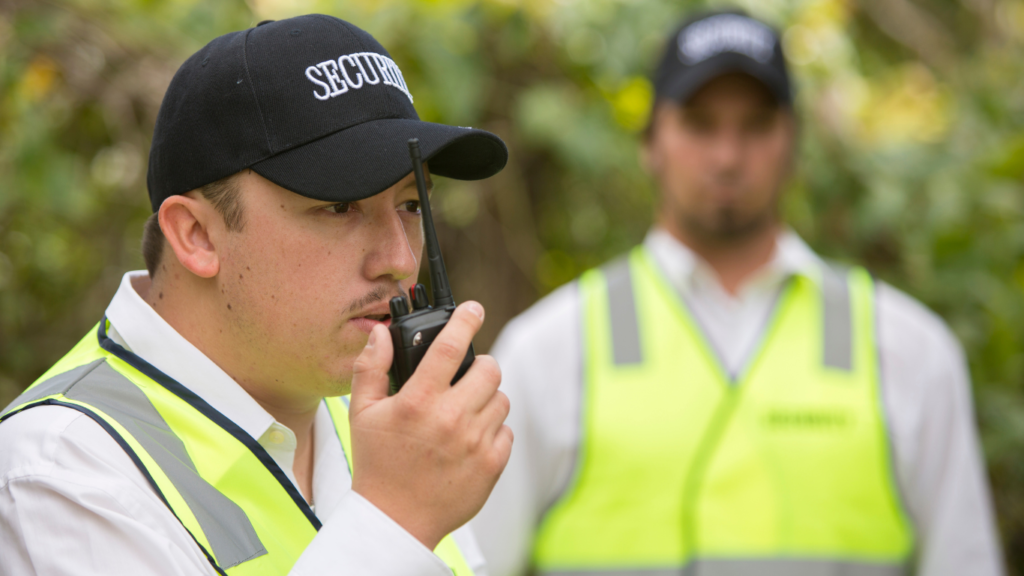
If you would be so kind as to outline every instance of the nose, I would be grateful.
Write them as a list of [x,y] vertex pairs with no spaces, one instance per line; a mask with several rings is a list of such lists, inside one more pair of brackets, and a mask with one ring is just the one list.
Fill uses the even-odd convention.
[[721,129],[710,146],[711,150],[710,156],[714,167],[720,172],[733,173],[741,167],[745,149],[745,142],[742,132],[732,127]]
[[364,274],[368,280],[374,281],[383,280],[401,281],[418,273],[419,267],[419,255],[414,251],[401,216],[393,207],[382,206],[380,210],[373,210],[373,217],[369,219],[368,226],[366,257],[364,261]]

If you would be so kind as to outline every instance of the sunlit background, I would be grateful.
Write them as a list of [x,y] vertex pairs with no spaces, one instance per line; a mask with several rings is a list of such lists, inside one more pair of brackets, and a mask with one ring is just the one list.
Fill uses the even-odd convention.
[[[441,180],[435,196],[442,242],[457,299],[479,299],[488,309],[488,321],[476,344],[486,351],[505,321],[551,290],[638,242],[650,224],[655,192],[638,164],[637,147],[652,93],[648,77],[667,34],[688,10],[722,4],[657,0],[338,0],[73,0],[0,0],[0,407],[7,404],[97,322],[125,270],[143,268],[138,246],[143,222],[149,213],[144,180],[153,122],[164,91],[179,63],[215,36],[267,20],[316,11],[348,19],[376,36],[400,64],[423,119],[493,130],[511,147],[510,165],[497,177],[476,184]],[[948,321],[969,352],[986,455],[1012,574],[1024,574],[1024,86],[1024,0],[753,0],[734,3],[780,28],[795,72],[802,137],[799,171],[786,196],[785,211],[790,224],[819,251],[832,258],[866,264],[876,275],[919,298]]]

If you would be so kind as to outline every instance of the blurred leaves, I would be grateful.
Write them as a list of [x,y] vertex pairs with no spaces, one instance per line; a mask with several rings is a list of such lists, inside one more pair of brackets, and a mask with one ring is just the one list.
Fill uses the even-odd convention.
[[[476,343],[486,350],[504,321],[582,271],[622,252],[642,238],[650,223],[657,197],[638,160],[640,133],[646,125],[651,88],[649,77],[666,37],[688,11],[721,3],[666,0],[211,0],[5,0],[0,3],[0,406],[41,373],[98,319],[124,271],[143,266],[137,249],[142,223],[149,212],[144,179],[151,128],[164,90],[180,62],[215,36],[269,19],[316,11],[343,17],[372,32],[400,63],[423,119],[490,129],[503,137],[513,151],[508,169],[485,182],[440,182],[435,197],[442,239],[456,294],[484,302],[490,320]],[[783,206],[788,222],[826,256],[866,264],[880,277],[920,299],[947,319],[969,354],[983,439],[1013,573],[1024,574],[1024,233],[1024,0],[742,0],[738,4],[779,27],[792,60],[802,131],[801,158]]]

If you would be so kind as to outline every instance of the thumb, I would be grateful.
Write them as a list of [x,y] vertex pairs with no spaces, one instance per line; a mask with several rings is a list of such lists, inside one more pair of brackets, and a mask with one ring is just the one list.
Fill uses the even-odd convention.
[[367,344],[354,363],[351,390],[350,412],[353,416],[374,403],[387,397],[389,389],[389,379],[388,372],[391,366],[393,351],[391,339],[387,329],[382,325],[375,325],[371,332]]

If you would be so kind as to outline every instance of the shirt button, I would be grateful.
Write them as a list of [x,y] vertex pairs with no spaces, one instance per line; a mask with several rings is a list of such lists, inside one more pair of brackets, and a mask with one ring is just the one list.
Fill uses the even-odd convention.
[[269,437],[271,442],[274,444],[280,444],[284,442],[285,438],[284,434],[280,431],[274,430],[276,431],[272,431]]

